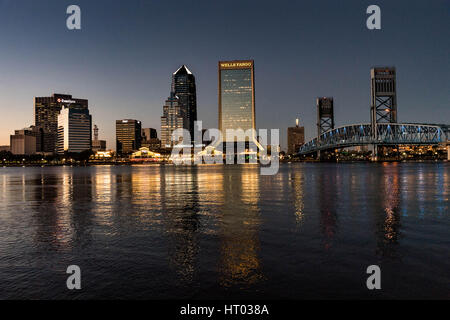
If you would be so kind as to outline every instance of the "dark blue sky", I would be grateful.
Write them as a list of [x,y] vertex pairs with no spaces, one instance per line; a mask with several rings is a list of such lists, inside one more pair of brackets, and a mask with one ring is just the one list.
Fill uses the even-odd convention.
[[[9,144],[9,135],[16,129],[33,124],[33,96],[48,96],[54,92],[71,94],[75,97],[88,99],[94,122],[100,129],[100,137],[108,140],[108,147],[115,148],[115,119],[136,118],[142,120],[144,126],[160,129],[160,118],[164,101],[169,94],[171,74],[183,63],[196,75],[199,119],[204,121],[204,127],[217,127],[217,61],[229,59],[254,59],[256,82],[256,121],[259,128],[280,128],[283,148],[286,142],[286,127],[293,125],[297,116],[305,127],[308,140],[316,134],[315,96],[334,96],[336,125],[369,121],[370,67],[378,64],[397,67],[399,121],[410,122],[450,123],[449,77],[450,0],[414,1],[245,1],[192,0],[188,1],[106,1],[52,0],[44,1],[0,0],[0,111],[0,144]],[[82,13],[82,31],[69,31],[66,27],[66,7],[71,4],[80,5]],[[373,31],[366,29],[366,7],[374,3],[381,7],[382,30]]]

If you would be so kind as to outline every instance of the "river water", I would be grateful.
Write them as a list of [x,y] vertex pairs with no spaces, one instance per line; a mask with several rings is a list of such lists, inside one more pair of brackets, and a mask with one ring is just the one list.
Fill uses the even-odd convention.
[[[170,298],[227,299],[256,298],[279,299],[431,298],[450,299],[450,216],[449,209],[450,163],[311,163],[281,164],[277,176],[262,176],[257,165],[208,165],[193,167],[169,166],[131,166],[0,168],[0,299],[166,299]],[[381,269],[381,290],[368,290],[366,286],[366,267],[377,264]],[[82,290],[68,290],[66,285],[68,265],[78,265],[81,269]]]

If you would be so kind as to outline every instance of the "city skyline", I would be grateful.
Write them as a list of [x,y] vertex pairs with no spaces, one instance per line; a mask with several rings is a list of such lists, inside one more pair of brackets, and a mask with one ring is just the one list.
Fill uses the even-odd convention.
[[0,284],[0,300],[15,301],[142,301],[149,316],[162,314],[164,318],[246,318],[289,319],[304,312],[301,304],[371,300],[449,300],[450,232],[450,0],[348,0],[344,1],[194,0],[76,0],[0,0]]
[[[102,136],[113,148],[115,137],[115,119],[140,119],[145,127],[160,128],[161,105],[167,97],[168,75],[185,63],[196,74],[198,117],[207,129],[217,126],[217,76],[215,68],[219,60],[254,59],[258,67],[256,73],[257,128],[280,128],[282,149],[286,149],[286,128],[294,125],[295,118],[300,117],[305,128],[305,141],[315,137],[315,97],[320,96],[333,96],[335,100],[336,126],[348,123],[366,121],[370,115],[370,68],[379,65],[393,65],[397,69],[399,121],[438,123],[447,121],[450,117],[447,88],[449,64],[447,57],[449,28],[445,13],[449,5],[443,1],[435,1],[428,4],[408,3],[408,14],[401,14],[405,3],[378,2],[382,10],[383,28],[378,31],[368,31],[365,27],[365,9],[369,2],[362,1],[356,5],[341,6],[329,3],[307,4],[295,4],[287,3],[270,11],[267,3],[239,2],[240,11],[232,22],[227,21],[226,6],[218,3],[199,2],[183,8],[183,14],[190,15],[197,22],[187,27],[193,36],[190,40],[180,39],[183,50],[167,51],[167,42],[176,31],[172,26],[162,31],[152,30],[179,4],[169,3],[160,4],[132,3],[124,10],[116,3],[79,1],[83,14],[83,28],[78,33],[68,31],[64,24],[66,3],[53,2],[50,6],[40,6],[28,3],[17,6],[12,2],[2,2],[0,14],[4,25],[0,34],[5,44],[5,50],[0,54],[3,79],[0,92],[4,114],[0,122],[0,145],[9,145],[9,137],[16,130],[33,124],[33,97],[59,92],[89,99],[93,121],[102,129]],[[38,40],[43,33],[54,40],[45,49]],[[313,26],[314,20],[322,16],[320,27]],[[121,29],[117,21],[127,24],[127,29]],[[117,41],[123,43],[126,48],[116,48]],[[29,19],[16,19],[20,15],[29,15]]]

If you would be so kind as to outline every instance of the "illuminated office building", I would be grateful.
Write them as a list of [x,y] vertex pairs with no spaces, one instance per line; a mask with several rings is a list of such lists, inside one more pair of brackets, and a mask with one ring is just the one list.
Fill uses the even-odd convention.
[[171,93],[171,95],[165,102],[163,109],[163,115],[161,118],[161,148],[169,148],[173,146],[173,141],[171,140],[173,131],[177,129],[183,129],[183,122],[184,116],[183,110],[180,105],[178,97]]
[[64,154],[65,152],[72,153],[79,153],[91,149],[92,143],[92,119],[88,109],[84,109],[72,108],[65,105],[58,116],[57,152],[59,154]]
[[241,129],[245,131],[249,129],[255,129],[255,101],[254,78],[254,64],[253,60],[237,60],[233,61],[219,61],[218,65],[219,69],[219,128],[223,135],[223,140],[226,141],[226,129]]
[[88,110],[88,100],[74,98],[70,95],[62,94],[56,94],[56,93],[49,97],[35,97],[34,100],[35,126],[42,128],[45,133],[43,142],[42,151],[52,153],[56,152],[56,144],[58,132],[58,116],[63,107],[67,106],[74,109],[84,110]]
[[191,71],[183,64],[177,71],[173,73],[172,78],[172,85],[171,92],[173,92],[175,96],[177,96],[179,100],[178,102],[182,110],[183,118],[183,127],[189,131],[191,135],[191,139],[194,140],[194,123],[197,119],[197,111],[196,88],[195,78]]
[[138,150],[141,146],[141,122],[137,120],[131,119],[125,119],[123,120],[116,120],[116,150],[118,154],[129,154],[133,152]]

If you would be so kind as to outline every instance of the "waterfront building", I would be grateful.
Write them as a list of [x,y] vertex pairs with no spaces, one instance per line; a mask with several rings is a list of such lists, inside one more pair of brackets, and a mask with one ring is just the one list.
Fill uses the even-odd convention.
[[99,160],[108,161],[112,159],[114,152],[110,150],[108,151],[97,151],[92,155],[90,157],[91,160]]
[[187,129],[190,133],[192,142],[194,139],[194,123],[197,119],[197,109],[196,88],[195,77],[189,69],[183,64],[178,70],[173,73],[172,77],[172,81],[171,92],[173,92],[175,96],[177,96],[179,100],[178,102],[182,110],[183,120],[183,128]]
[[218,92],[219,100],[219,128],[224,136],[222,140],[226,141],[226,129],[241,129],[245,131],[249,129],[255,129],[255,101],[254,78],[254,60],[236,60],[234,61],[219,61],[218,65],[219,69],[219,88]]
[[142,131],[142,141],[141,146],[147,148],[151,150],[159,150],[161,147],[161,142],[159,138],[158,140],[157,130],[153,128],[143,128]]
[[299,126],[299,119],[296,119],[296,126],[294,127],[288,127],[287,133],[288,143],[288,154],[292,154],[297,153],[299,149],[305,142],[305,133],[304,128],[305,127]]
[[58,116],[57,154],[64,154],[65,152],[74,153],[79,153],[91,149],[92,143],[92,119],[88,109],[80,108],[72,108],[65,105]]
[[11,153],[21,155],[29,155],[43,152],[42,151],[43,141],[44,137],[44,133],[42,128],[34,126],[30,126],[30,127],[18,130],[15,130],[15,134],[10,136],[10,149]]
[[10,152],[11,149],[9,145],[0,145],[0,152]]
[[154,151],[156,150],[160,150],[161,146],[161,140],[157,138],[152,138],[149,140],[142,141],[141,146],[149,149]]
[[173,131],[177,129],[184,128],[183,124],[184,114],[183,110],[180,105],[179,98],[172,92],[170,97],[165,101],[163,108],[163,115],[161,118],[161,148],[171,148],[174,144],[172,140],[171,141]]
[[[219,79],[218,98],[219,96],[219,129],[222,134],[222,144],[221,149],[227,155],[227,148],[234,148],[234,151],[228,150],[229,155],[238,152],[248,159],[250,154],[252,158],[257,154],[257,150],[264,149],[257,140],[255,132],[256,128],[255,117],[255,95],[254,60],[234,60],[232,61],[219,61],[218,65]],[[242,136],[236,135],[227,137],[230,133],[230,131],[235,132],[239,130],[245,134]],[[245,144],[244,152],[238,150],[240,142]],[[216,142],[213,147],[219,146],[221,142]]]
[[54,93],[51,97],[34,97],[35,126],[42,128],[45,133],[43,142],[42,151],[48,153],[52,153],[56,152],[56,148],[58,132],[58,116],[63,107],[68,107],[81,110],[88,110],[88,99],[83,99],[73,98],[72,95]]
[[122,155],[129,154],[137,150],[141,147],[141,121],[136,120],[132,119],[124,119],[122,120],[116,120],[116,150],[118,154]]
[[37,138],[35,132],[30,128],[23,128],[25,129],[15,130],[15,134],[10,136],[11,153],[15,155],[31,155],[36,154]]
[[130,159],[132,161],[149,161],[153,162],[162,160],[162,157],[160,153],[152,152],[149,148],[143,147],[142,146],[139,150],[131,154]]

